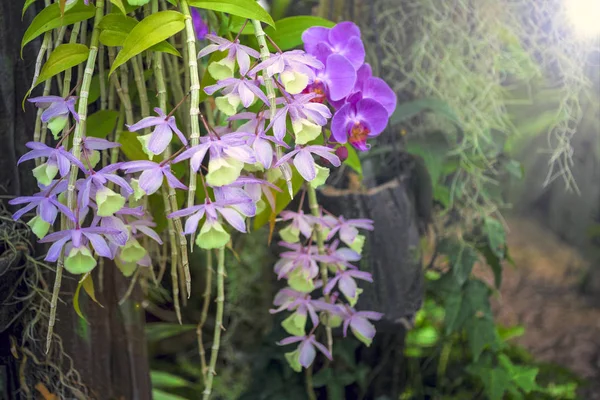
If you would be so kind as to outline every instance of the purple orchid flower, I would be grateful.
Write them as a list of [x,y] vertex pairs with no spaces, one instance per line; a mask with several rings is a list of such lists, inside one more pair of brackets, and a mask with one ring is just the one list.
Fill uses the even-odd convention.
[[233,42],[227,40],[212,34],[208,34],[204,37],[216,44],[211,44],[202,49],[199,53],[197,58],[201,58],[216,51],[228,51],[227,59],[231,61],[237,59],[241,75],[244,76],[248,72],[250,65],[250,57],[257,59],[261,56],[257,51],[247,46],[240,44],[239,39]]
[[149,161],[142,160],[123,163],[119,168],[128,173],[134,173],[143,171],[139,179],[139,187],[148,195],[155,193],[161,186],[163,182],[163,178],[166,178],[167,182],[170,187],[185,190],[187,190],[187,186],[182,183],[172,174],[169,164],[159,164]]
[[203,40],[209,31],[209,27],[204,21],[200,13],[196,8],[192,7],[190,11],[194,28],[195,33],[198,40]]
[[332,226],[327,238],[327,240],[331,240],[335,235],[335,234],[339,232],[340,239],[347,244],[352,244],[359,233],[357,228],[363,229],[371,231],[374,229],[373,225],[373,221],[369,219],[353,219],[347,220],[341,215],[333,226]]
[[314,253],[313,249],[306,247],[300,247],[296,250],[287,252],[282,252],[280,255],[280,260],[278,260],[274,267],[274,271],[278,274],[278,279],[288,276],[290,273],[299,268],[303,270],[307,279],[314,279],[319,273],[317,262],[326,262],[327,256]]
[[133,125],[126,125],[131,132],[139,131],[138,130],[155,126],[155,128],[151,135],[147,145],[149,151],[156,155],[162,154],[170,143],[174,132],[183,144],[186,147],[188,143],[187,140],[181,131],[177,127],[174,116],[168,116],[158,107],[153,110],[160,116],[156,117],[147,117]]
[[336,307],[321,300],[312,299],[309,294],[304,293],[288,288],[284,288],[279,291],[274,300],[274,305],[279,308],[269,310],[270,314],[275,314],[285,310],[290,311],[294,311],[304,317],[309,315],[314,326],[317,326],[319,322],[317,311],[337,311],[337,307]]
[[261,193],[264,194],[273,210],[275,207],[275,199],[270,189],[281,192],[281,189],[268,181],[251,176],[242,176],[232,183],[226,186],[213,188],[216,201],[227,201],[237,199],[251,199],[252,203],[245,201],[232,207],[247,217],[252,217],[256,215],[256,204],[261,198]]
[[151,228],[156,227],[156,223],[148,219],[138,219],[140,220],[131,221],[128,225],[131,229],[131,233],[135,236],[139,234],[143,234],[147,236],[155,241],[159,244],[163,244],[162,240],[156,231]]
[[303,211],[295,212],[287,210],[283,210],[280,214],[282,221],[287,221],[291,220],[293,222],[291,224],[292,228],[299,230],[303,235],[307,239],[311,237],[312,235],[314,221],[314,217],[310,215],[305,215]]
[[295,71],[308,76],[310,82],[314,81],[315,75],[314,70],[319,70],[325,67],[323,63],[315,58],[315,57],[301,50],[293,50],[282,53],[272,54],[269,59],[263,61],[249,71],[249,75],[253,76],[258,72],[262,70],[266,70],[267,75],[271,77],[276,74],[280,74],[286,71]]
[[354,90],[357,80],[357,73],[353,65],[344,56],[337,54],[330,54],[325,61],[325,68],[316,72],[316,77],[313,83],[308,86],[305,91],[309,93],[315,93],[317,96],[310,101],[323,103],[325,96],[331,101],[339,101],[347,97]]
[[352,22],[341,22],[332,28],[318,27],[312,27],[308,29],[302,34],[305,50],[323,62],[332,54],[338,54],[343,56],[351,62],[356,70],[364,63],[365,55],[364,45],[361,39],[361,35],[360,30],[357,25]]
[[13,218],[15,221],[20,219],[26,213],[36,208],[36,215],[40,216],[42,220],[50,224],[55,222],[59,209],[69,220],[76,221],[73,213],[64,205],[57,200],[57,195],[67,189],[68,181],[53,181],[51,185],[45,187],[42,191],[31,196],[24,196],[13,199],[8,202],[11,206],[29,203],[26,206],[14,213]]
[[332,119],[331,130],[333,137],[337,142],[342,143],[350,142],[354,147],[362,151],[366,151],[369,147],[366,142],[367,138],[377,137],[385,128],[388,121],[388,112],[381,104],[374,100],[370,99],[361,99],[356,104],[348,103],[338,110]]
[[213,158],[228,156],[240,161],[247,163],[253,163],[254,159],[252,150],[246,143],[247,133],[230,133],[220,137],[208,136],[203,136],[199,139],[201,143],[188,149],[175,158],[173,162],[177,163],[190,158],[190,165],[195,171],[199,170],[208,150]]
[[309,146],[296,146],[296,148],[282,157],[274,166],[277,167],[284,163],[289,161],[294,156],[293,163],[301,176],[307,181],[312,181],[316,176],[316,165],[312,155],[315,154],[329,161],[333,166],[338,167],[342,164],[339,159],[334,153],[333,155],[334,150],[325,146],[315,145],[311,145]]
[[397,103],[397,97],[395,93],[383,79],[377,77],[373,77],[370,65],[365,63],[357,72],[357,77],[356,84],[353,89],[351,94],[345,99],[345,102],[341,102],[331,101],[332,105],[337,109],[341,108],[346,102],[355,104],[362,99],[371,99],[376,101],[382,105],[386,110],[389,116],[391,116],[395,110]]
[[300,342],[298,347],[299,355],[299,362],[304,368],[308,368],[313,362],[316,356],[316,352],[315,348],[325,355],[328,359],[332,360],[332,356],[324,345],[316,341],[314,334],[306,336],[294,336],[286,338],[277,343],[280,345],[287,345]]
[[[86,239],[90,242],[93,248],[99,256],[111,258],[112,254],[106,241],[102,235],[117,235],[121,232],[119,230],[97,227],[80,228],[78,225],[76,228],[52,233],[40,240],[39,243],[49,243],[53,242],[45,258],[46,261],[53,262],[57,261],[64,246],[70,242],[74,248],[78,248],[86,244]],[[122,241],[121,246],[126,244]]]
[[61,177],[65,176],[69,173],[72,162],[83,171],[87,171],[82,163],[62,146],[56,148],[50,147],[42,143],[33,141],[26,143],[26,147],[32,150],[24,155],[18,160],[17,165],[25,161],[43,157],[47,157],[47,163],[51,165],[56,165]]
[[273,133],[279,142],[282,142],[286,134],[286,122],[288,113],[291,118],[292,124],[305,119],[318,125],[323,126],[327,124],[329,118],[331,118],[331,112],[328,107],[323,104],[312,102],[312,100],[318,96],[314,93],[310,93],[296,96],[290,101],[285,103],[284,107],[280,108],[272,119],[266,130],[268,131],[273,126]]
[[248,121],[238,128],[238,132],[254,132],[254,135],[248,134],[248,140],[247,144],[253,149],[256,160],[266,169],[269,169],[272,165],[274,154],[273,147],[269,142],[286,147],[285,142],[278,142],[276,138],[265,133],[264,120],[262,115],[246,112],[237,114],[229,118],[230,121],[247,119]]
[[368,320],[379,320],[383,317],[382,313],[370,311],[356,311],[352,309],[346,313],[343,325],[343,333],[346,338],[348,327],[350,327],[355,334],[359,334],[370,341],[374,338],[376,331],[374,326]]
[[75,110],[75,104],[77,97],[75,96],[71,96],[66,99],[59,96],[41,96],[28,99],[29,102],[33,103],[38,107],[46,110],[42,113],[41,118],[42,122],[47,123],[52,119],[58,117],[67,117],[70,112],[78,123],[80,121],[79,116]]
[[196,232],[200,221],[205,214],[208,221],[217,221],[219,213],[233,228],[245,234],[246,230],[244,219],[239,212],[229,207],[238,204],[250,201],[252,199],[242,199],[212,202],[207,198],[204,204],[190,207],[176,211],[168,215],[168,218],[179,218],[189,216],[185,223],[184,234],[192,234]]
[[97,191],[102,190],[109,181],[117,185],[122,188],[129,197],[134,191],[125,179],[115,174],[117,170],[122,168],[123,164],[121,163],[117,163],[105,167],[98,171],[90,170],[87,178],[77,181],[78,197],[78,204],[82,207],[87,207],[89,204],[90,197],[94,197]]
[[372,276],[370,273],[353,269],[349,269],[344,271],[338,271],[335,277],[330,280],[324,289],[324,294],[329,294],[337,283],[341,292],[349,299],[355,299],[357,292],[357,285],[354,279],[360,279],[372,283],[373,281]]
[[264,103],[268,105],[269,101],[266,95],[259,88],[260,83],[256,80],[241,79],[235,78],[229,78],[220,80],[214,85],[205,87],[204,90],[208,95],[212,95],[217,91],[222,89],[222,95],[231,95],[239,97],[243,106],[246,108],[250,106],[255,100],[255,96],[260,98]]

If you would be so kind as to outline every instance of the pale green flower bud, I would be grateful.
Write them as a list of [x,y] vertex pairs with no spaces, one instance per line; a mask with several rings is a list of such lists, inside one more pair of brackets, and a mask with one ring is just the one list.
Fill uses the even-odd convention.
[[292,127],[296,137],[296,144],[306,144],[311,141],[315,139],[320,135],[322,131],[322,127],[306,119],[302,119],[292,122]]
[[231,116],[237,113],[237,109],[241,101],[240,97],[232,93],[226,95],[215,98],[215,103],[218,109],[226,115]]
[[48,186],[56,176],[58,172],[58,166],[51,164],[45,163],[33,169],[33,174],[37,181],[39,183],[45,186]]
[[218,187],[228,185],[237,180],[240,175],[244,165],[244,163],[229,157],[217,157],[219,158],[210,159],[208,167],[208,173],[206,176],[206,181],[209,185]]
[[27,224],[31,229],[38,239],[41,239],[46,236],[50,228],[51,224],[45,221],[39,216],[36,216],[30,220]]
[[147,251],[136,239],[132,237],[127,242],[123,247],[120,252],[119,258],[126,263],[136,263],[142,259],[146,255]]
[[208,71],[211,76],[216,80],[224,80],[222,79],[232,78],[234,74],[235,62],[233,59],[223,58],[225,59],[211,63],[208,67]]
[[296,312],[294,312],[281,323],[282,327],[290,334],[294,336],[305,336],[305,328],[307,320],[307,316],[305,315],[303,316]]
[[308,76],[304,74],[294,71],[285,71],[280,74],[280,77],[286,91],[291,94],[299,94],[305,89],[308,84]]
[[85,246],[75,247],[71,249],[68,255],[65,259],[64,266],[67,271],[73,274],[82,274],[86,273],[90,271],[96,266],[97,262],[92,255],[90,250]]
[[197,236],[196,240],[196,244],[201,248],[206,249],[213,249],[220,248],[226,245],[230,241],[230,236],[219,222],[215,221],[213,222],[206,222],[202,227],[200,232]]
[[316,177],[311,181],[310,180],[310,185],[315,189],[324,184],[328,178],[330,174],[330,170],[328,168],[322,167],[316,164],[315,165],[317,173]]
[[125,204],[126,200],[123,196],[106,187],[104,187],[96,192],[96,202],[98,206],[97,215],[102,217],[111,216],[115,213],[122,209]]

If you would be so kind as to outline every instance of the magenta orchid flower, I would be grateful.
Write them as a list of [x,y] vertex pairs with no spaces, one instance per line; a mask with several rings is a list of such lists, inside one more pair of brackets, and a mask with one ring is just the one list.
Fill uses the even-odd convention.
[[294,156],[293,163],[301,176],[307,181],[312,181],[316,176],[316,165],[312,154],[315,154],[329,161],[333,166],[338,167],[342,164],[339,159],[334,153],[334,149],[325,146],[315,145],[311,145],[309,146],[296,146],[296,148],[282,157],[274,166],[277,167],[288,161]]
[[123,163],[119,168],[128,173],[134,173],[143,171],[139,178],[139,187],[148,195],[155,193],[162,185],[164,178],[166,178],[167,183],[170,187],[185,190],[187,190],[187,186],[180,182],[172,173],[168,164],[159,164],[149,161],[142,160]]
[[368,150],[367,139],[378,136],[386,127],[388,120],[388,113],[384,106],[372,99],[361,99],[356,104],[348,103],[343,106],[334,116],[332,120],[331,129],[333,137],[337,142],[342,143],[350,142],[356,148],[362,151]]
[[316,76],[313,82],[306,89],[307,92],[317,94],[316,98],[311,101],[322,103],[325,96],[331,101],[338,101],[347,97],[353,90],[357,81],[357,73],[354,67],[348,59],[338,54],[330,54],[325,61],[325,68],[316,72]]
[[174,116],[168,116],[158,107],[153,109],[158,115],[158,117],[147,117],[136,123],[130,126],[126,125],[131,133],[146,128],[155,127],[147,143],[147,147],[150,152],[156,155],[162,154],[171,142],[174,132],[185,147],[188,143],[187,140],[183,134],[178,128]]
[[323,62],[332,54],[338,54],[345,57],[357,70],[364,63],[365,55],[364,45],[361,39],[361,35],[360,30],[357,25],[352,22],[341,22],[332,28],[318,27],[312,27],[308,29],[302,34],[305,50]]
[[282,346],[300,342],[298,347],[299,355],[299,362],[302,367],[307,368],[312,364],[316,356],[316,349],[317,349],[330,360],[332,360],[332,356],[324,345],[316,341],[315,335],[312,334],[307,336],[294,336],[283,339],[277,344]]
[[191,7],[190,11],[195,33],[198,40],[204,40],[209,31],[209,27],[204,21],[199,11],[195,7]]

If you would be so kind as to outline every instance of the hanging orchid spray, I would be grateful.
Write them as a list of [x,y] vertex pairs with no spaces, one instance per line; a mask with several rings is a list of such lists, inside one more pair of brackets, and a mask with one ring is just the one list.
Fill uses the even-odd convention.
[[[57,269],[90,280],[101,259],[113,260],[123,274],[157,278],[155,270],[161,246],[169,245],[174,304],[179,317],[179,282],[185,282],[184,297],[192,295],[186,235],[194,247],[217,253],[217,319],[210,365],[205,361],[205,398],[210,397],[223,315],[225,250],[236,235],[249,232],[249,220],[264,212],[275,216],[285,185],[292,193],[291,174],[304,180],[299,210],[278,212],[280,258],[273,268],[278,278],[286,283],[276,296],[272,313],[289,312],[282,324],[289,337],[280,339],[279,345],[296,347],[285,355],[294,371],[311,366],[319,353],[332,359],[333,328],[340,327],[345,337],[349,331],[368,346],[375,336],[374,322],[383,316],[375,311],[356,311],[363,282],[373,282],[372,276],[357,267],[365,240],[364,231],[375,228],[370,220],[349,220],[329,214],[318,203],[316,190],[326,182],[332,168],[339,167],[348,155],[348,143],[360,152],[369,150],[368,140],[382,133],[396,105],[396,95],[383,80],[372,76],[358,26],[346,21],[329,28],[315,26],[302,33],[304,49],[281,50],[264,32],[259,18],[250,21],[260,48],[256,49],[237,37],[212,35],[194,1],[179,0],[177,11],[171,6],[161,12],[158,0],[127,1],[132,11],[144,4],[149,15],[134,24],[129,17],[107,10],[105,0],[96,0],[93,5],[70,3],[64,14],[77,10],[79,18],[94,18],[89,47],[85,44],[85,69],[73,96],[65,73],[63,96],[46,94],[28,100],[41,109],[41,123],[54,134],[54,141],[36,132],[36,140],[26,145],[31,150],[17,161],[24,166],[35,159],[38,166],[32,170],[40,189],[39,193],[13,199],[10,204],[23,207],[14,214],[15,219],[26,218],[41,243],[51,244],[45,261],[57,263]],[[108,69],[109,87],[101,87],[100,108],[120,102],[122,112],[105,134],[93,134],[99,127],[88,124],[92,78]],[[186,66],[170,54],[179,53],[166,39],[184,30]],[[128,71],[133,71],[141,106],[135,106],[128,90]],[[121,22],[129,24],[128,37],[109,36]],[[160,216],[169,229],[157,231],[156,199],[161,205]],[[158,103],[151,116],[148,91],[156,91]],[[201,86],[199,66],[211,56],[202,78],[211,84]],[[108,58],[98,57],[99,43],[109,48]],[[187,202],[182,206],[176,194],[188,191]],[[275,53],[269,52],[267,39],[274,43]],[[146,67],[153,72],[149,79],[142,75]],[[261,16],[252,0],[247,6]],[[70,41],[77,42],[77,32],[73,30]],[[150,29],[158,23],[164,24],[164,29]],[[158,280],[163,276],[164,267],[159,267]],[[321,330],[326,333],[325,343],[321,343]],[[145,32],[148,38],[132,38]],[[123,47],[115,58],[115,46]],[[146,50],[153,58],[141,57]],[[196,49],[201,40],[207,46]],[[200,103],[204,95],[212,100]],[[181,89],[182,80],[190,86]],[[55,287],[60,287],[60,273]]]

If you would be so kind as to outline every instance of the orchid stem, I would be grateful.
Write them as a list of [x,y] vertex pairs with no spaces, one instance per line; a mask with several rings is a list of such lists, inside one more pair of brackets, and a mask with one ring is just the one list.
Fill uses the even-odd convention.
[[[180,0],[180,9],[185,16],[185,26],[188,60],[188,64],[190,76],[190,109],[189,113],[191,122],[191,126],[190,143],[192,147],[199,144],[200,132],[199,118],[200,88],[200,84],[197,58],[196,39],[190,9],[187,0]],[[190,164],[189,175],[189,187],[187,203],[187,207],[192,207],[195,202],[197,174]]]
[[211,353],[210,364],[207,373],[207,377],[205,387],[203,394],[203,400],[209,400],[212,390],[213,379],[216,374],[216,365],[220,343],[221,331],[224,329],[222,325],[223,319],[223,314],[225,295],[224,290],[225,268],[225,247],[221,247],[218,251],[217,282],[217,296],[216,301],[217,305],[216,314],[213,343]]
[[[179,218],[169,219],[172,226],[172,232],[169,226],[170,234],[171,246],[176,249],[176,241],[179,240],[179,257],[170,261],[177,263],[178,259],[181,261],[181,269],[185,277],[185,281],[187,298],[191,296],[191,277],[187,252],[187,240],[183,233],[183,227]],[[160,109],[166,110],[167,106],[167,94],[163,69],[163,60],[161,52],[154,52],[154,63],[153,61]],[[178,211],[178,206],[174,188],[169,187],[168,194],[165,205],[165,210],[170,209],[168,213]],[[152,12],[158,12],[158,0],[152,0]],[[171,154],[171,150],[168,145],[164,155],[165,159],[169,158]],[[175,265],[179,268],[179,263]],[[180,322],[182,321],[179,315]]]
[[[270,58],[270,53],[265,39],[266,35],[259,20],[252,20],[252,22],[257,40],[259,45],[261,61],[264,61]],[[263,70],[262,74],[265,82],[266,91],[270,106],[270,119],[273,120],[276,113],[276,96],[272,78],[267,75],[266,70]],[[285,180],[291,198],[293,199],[294,195],[292,181],[292,175],[290,166],[286,163],[284,163],[279,167]],[[280,146],[276,146],[276,152],[278,160],[283,156],[283,152]]]
[[[178,255],[176,243],[174,223],[172,219],[167,219],[169,239],[171,251],[171,272],[173,299],[174,307],[178,322],[182,324],[181,312],[179,300],[179,288],[177,264],[178,262]],[[171,205],[168,196],[167,189],[163,186],[162,193],[165,208],[165,212],[167,215],[171,213]]]
[[[321,217],[321,213],[317,198],[316,189],[309,184],[308,183],[307,189],[310,211],[315,218]],[[316,235],[318,252],[321,255],[325,254],[324,239],[320,224],[315,224],[314,230]],[[327,287],[328,279],[328,271],[326,263],[320,262],[320,273],[323,284],[323,288]],[[330,353],[332,353],[333,341],[331,327],[329,327],[326,320],[326,329],[328,349]],[[325,300],[329,304],[330,298],[329,294],[324,294]]]
[[212,285],[212,272],[213,268],[212,261],[212,250],[207,250],[206,265],[205,288],[203,296],[203,302],[201,318],[197,327],[197,338],[199,349],[199,353],[201,361],[202,380],[206,385],[207,373],[207,367],[206,356],[203,341],[203,335],[202,330],[207,319],[210,301]]
[[[90,48],[80,91],[79,107],[78,112],[80,121],[77,125],[74,133],[72,153],[77,159],[80,159],[82,137],[85,135],[85,124],[87,116],[87,106],[89,94],[89,90],[95,65],[98,48],[99,30],[98,25],[104,14],[104,0],[97,0],[93,34],[91,39]],[[62,271],[64,263],[64,253],[61,253],[58,261],[54,287],[52,298],[50,316],[46,344],[46,351],[48,354],[51,344],[56,314],[56,302],[58,298],[62,276]],[[72,165],[69,177],[67,203],[69,209],[77,215],[75,200],[75,185],[78,173],[78,166]]]

